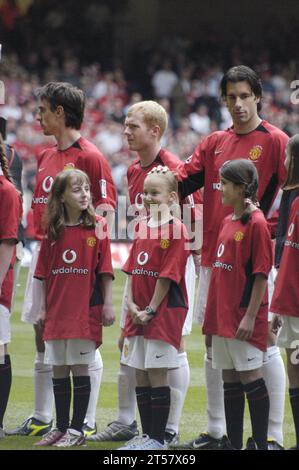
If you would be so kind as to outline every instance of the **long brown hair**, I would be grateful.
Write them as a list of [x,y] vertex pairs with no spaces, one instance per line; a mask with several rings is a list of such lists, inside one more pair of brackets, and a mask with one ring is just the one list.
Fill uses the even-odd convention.
[[5,145],[1,135],[0,133],[0,164],[4,175],[9,181],[13,183],[9,170],[7,158],[6,159]]
[[285,181],[281,189],[288,190],[299,188],[299,134],[295,134],[289,141],[286,148],[287,151],[290,155],[290,160],[289,165],[287,171],[287,176]]
[[[90,181],[88,175],[79,169],[69,169],[58,173],[54,181],[46,208],[44,219],[44,227],[50,238],[54,240],[58,239],[67,224],[67,215],[65,207],[62,201],[62,197],[65,191],[70,184],[73,178],[81,184],[87,183],[90,187]],[[87,209],[82,211],[81,220],[81,225],[87,229],[95,228],[96,224],[96,217],[94,209],[90,201]]]

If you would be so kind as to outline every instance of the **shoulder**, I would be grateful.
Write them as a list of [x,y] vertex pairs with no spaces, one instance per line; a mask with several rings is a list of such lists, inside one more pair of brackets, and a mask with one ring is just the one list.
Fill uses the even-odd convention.
[[178,156],[172,153],[167,150],[163,149],[161,149],[159,154],[159,158],[161,162],[164,166],[168,166],[170,170],[174,169],[178,169],[176,168],[183,166],[183,162],[180,160]]
[[127,173],[131,173],[135,171],[136,169],[140,169],[140,158],[138,157],[134,159],[132,163],[128,166]]
[[289,138],[287,134],[277,127],[271,124],[267,121],[263,120],[260,125],[263,128],[269,133],[273,140],[277,140],[280,141],[285,144],[288,142]]
[[196,148],[196,150],[199,149],[207,151],[214,149],[219,145],[234,137],[235,135],[234,131],[230,128],[229,129],[216,131],[203,138]]
[[106,158],[105,157],[102,153],[93,143],[82,137],[81,136],[78,142],[78,143],[80,147],[81,152],[80,152],[84,158],[87,158],[91,160],[96,160],[100,159],[106,162]]

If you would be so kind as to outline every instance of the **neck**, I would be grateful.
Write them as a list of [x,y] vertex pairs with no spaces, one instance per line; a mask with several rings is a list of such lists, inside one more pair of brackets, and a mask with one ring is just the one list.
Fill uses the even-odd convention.
[[149,220],[148,225],[152,227],[155,226],[159,226],[164,224],[168,222],[173,218],[169,210],[162,213],[160,211],[154,212],[156,211],[151,211]]
[[161,145],[159,141],[156,144],[149,148],[143,149],[137,152],[140,158],[142,167],[146,167],[152,164],[161,149]]
[[55,137],[57,144],[59,150],[65,150],[70,147],[79,139],[81,135],[79,131],[75,129],[69,128],[68,128],[61,129]]
[[235,220],[240,219],[246,207],[244,201],[240,201],[239,203],[234,206],[233,220]]
[[234,130],[236,134],[247,134],[251,132],[257,128],[262,121],[258,115],[257,114],[251,118],[248,122],[244,123],[233,123],[234,125]]
[[67,212],[67,217],[66,224],[69,226],[78,225],[80,221],[82,215],[82,211],[78,211],[74,209],[68,209]]

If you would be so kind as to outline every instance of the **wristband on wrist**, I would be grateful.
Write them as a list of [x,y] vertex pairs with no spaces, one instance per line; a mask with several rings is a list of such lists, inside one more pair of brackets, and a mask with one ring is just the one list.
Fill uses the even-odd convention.
[[146,308],[145,306],[145,310],[148,315],[154,316],[156,313],[156,312],[151,306],[147,306]]

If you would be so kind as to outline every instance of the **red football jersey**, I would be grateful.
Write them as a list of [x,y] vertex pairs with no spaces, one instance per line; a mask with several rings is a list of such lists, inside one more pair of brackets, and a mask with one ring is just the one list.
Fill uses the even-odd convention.
[[266,217],[277,194],[279,187],[285,179],[286,171],[284,166],[285,154],[285,148],[288,141],[288,136],[280,130],[264,121],[253,131],[247,134],[236,134],[232,128],[225,131],[216,131],[204,139],[195,150],[192,156],[186,161],[181,174],[181,192],[183,196],[192,192],[200,187],[204,186],[202,264],[204,266],[212,266],[219,228],[224,217],[232,212],[231,208],[224,207],[221,202],[219,170],[223,163],[228,160],[243,158],[250,159],[256,166],[259,176],[259,184],[258,197],[261,209]]
[[[228,338],[234,338],[240,323],[246,312],[250,300],[255,274],[262,274],[267,277],[272,265],[272,246],[270,232],[263,214],[260,210],[256,210],[246,225],[242,224],[240,220],[232,220],[231,215],[227,216],[222,223],[217,242],[217,256],[214,262],[208,296],[203,330],[204,334],[215,335]],[[261,350],[266,350],[267,344],[267,327],[268,295],[266,291],[255,321],[254,332],[249,342]]]
[[56,145],[43,151],[38,159],[38,165],[35,188],[32,203],[36,239],[40,240],[44,237],[44,232],[42,224],[42,218],[53,182],[57,174],[64,169],[69,168],[77,168],[88,174],[91,182],[91,190],[94,208],[100,205],[108,205],[114,209],[116,198],[116,190],[113,182],[109,165],[106,159],[94,145],[81,136],[72,146],[65,150],[58,150]]
[[[3,240],[14,239],[16,244],[18,241],[18,228],[21,220],[22,212],[22,203],[20,195],[12,183],[11,184],[2,174],[0,177],[0,242]],[[13,288],[13,266],[15,258],[13,254],[10,267],[2,284],[0,303],[10,310]]]
[[278,274],[276,279],[275,286],[270,309],[272,312],[293,317],[299,317],[299,297],[298,293],[299,275],[299,196],[293,202],[291,208],[286,236]]
[[185,266],[189,255],[187,230],[177,218],[169,223],[154,229],[148,228],[146,220],[140,221],[136,226],[136,235],[127,261],[122,270],[132,276],[132,292],[134,301],[142,310],[149,305],[153,295],[157,279],[166,278],[171,280],[170,289],[157,310],[156,314],[147,326],[134,325],[130,314],[127,315],[124,335],[128,337],[142,335],[147,339],[161,340],[179,349],[182,334],[182,330],[188,308],[188,302],[185,281]]
[[99,275],[103,273],[113,274],[111,261],[110,242],[109,238],[99,239],[96,233],[98,229],[107,230],[104,218],[99,218],[97,229],[87,229],[81,225],[65,227],[63,233],[58,240],[53,242],[47,237],[43,239],[35,273],[35,278],[44,279],[46,284],[46,316],[44,334],[44,340],[77,338],[94,340],[97,345],[101,344],[101,335],[102,325],[101,316],[103,301]]
[[[143,203],[143,194],[144,180],[151,169],[159,165],[166,166],[176,175],[178,174],[180,170],[184,165],[182,161],[175,155],[163,149],[161,149],[155,160],[148,167],[142,167],[139,156],[129,167],[127,173],[129,197],[132,207],[129,215],[134,216],[146,216],[146,210]],[[191,210],[191,219],[192,221],[198,218],[196,215],[195,206],[197,204],[202,204],[202,200],[200,192],[196,191],[194,195],[190,195],[181,200],[181,205],[186,204]]]

